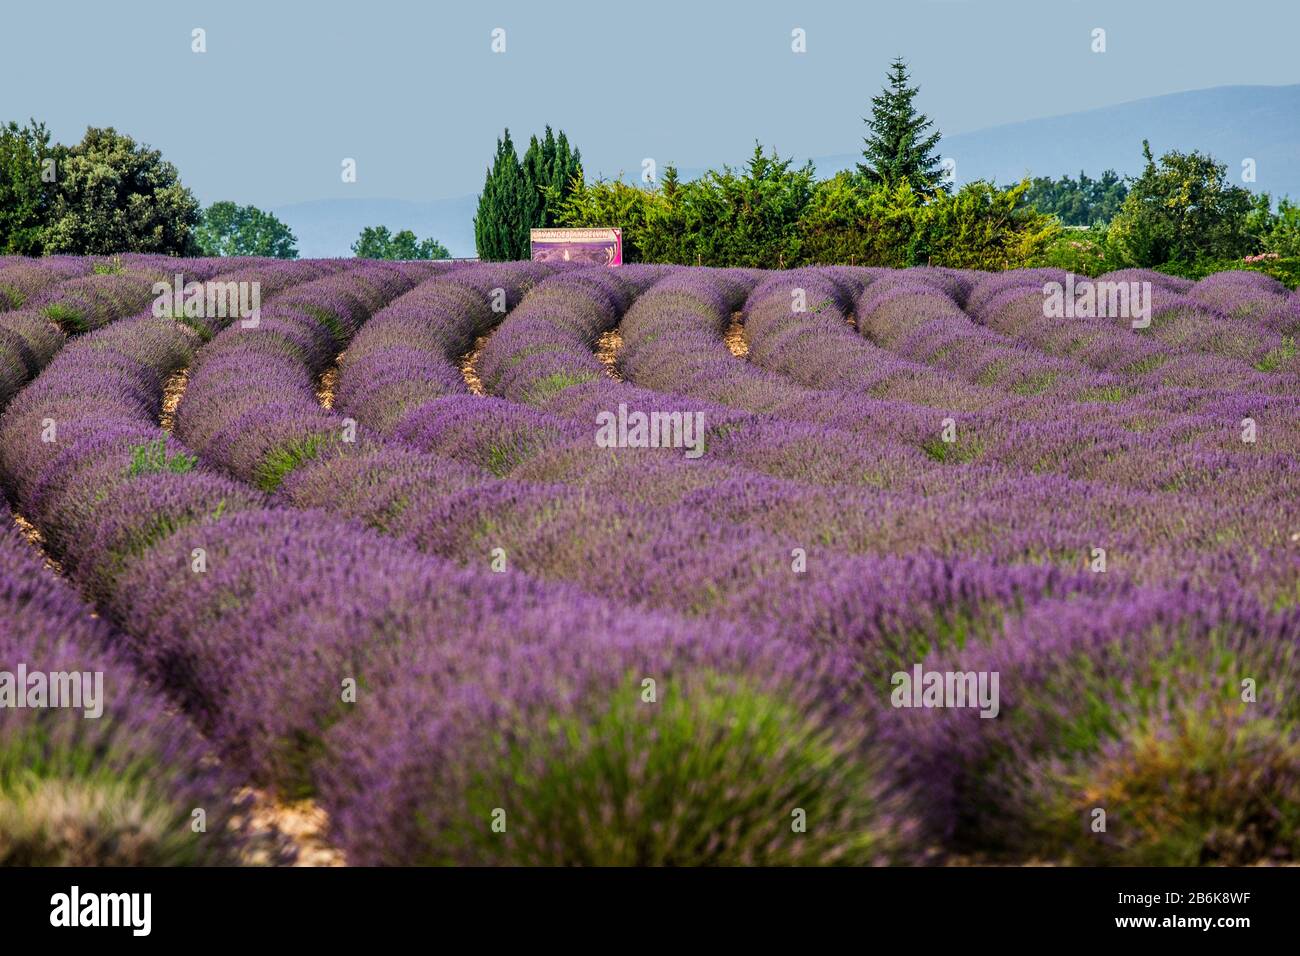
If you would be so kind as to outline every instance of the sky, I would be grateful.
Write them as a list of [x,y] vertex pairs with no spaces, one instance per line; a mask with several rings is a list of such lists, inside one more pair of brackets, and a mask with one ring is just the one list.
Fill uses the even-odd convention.
[[[1168,93],[1231,84],[1300,83],[1300,1],[1260,0],[1237,4],[1188,0],[660,0],[517,0],[442,2],[435,0],[120,0],[0,2],[0,121],[36,117],[63,143],[76,142],[87,125],[112,126],[162,151],[204,204],[223,198],[267,207],[328,198],[435,199],[477,193],[503,126],[519,141],[548,124],[563,129],[581,149],[588,176],[639,173],[644,157],[691,167],[743,162],[756,140],[800,159],[858,150],[870,97],[879,91],[891,57],[904,55],[921,90],[917,104],[948,134]],[[357,181],[345,184],[340,175],[344,158],[356,159]],[[1106,53],[1092,53],[1092,30],[1106,29]],[[791,30],[806,32],[806,53],[792,52]],[[192,52],[193,29],[205,30],[207,53]],[[505,52],[492,52],[492,32],[505,30]]]

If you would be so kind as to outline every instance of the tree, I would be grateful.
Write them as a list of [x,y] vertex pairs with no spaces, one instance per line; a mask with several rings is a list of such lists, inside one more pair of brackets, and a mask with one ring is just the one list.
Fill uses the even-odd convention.
[[800,236],[799,220],[813,193],[813,168],[811,163],[792,169],[792,161],[764,151],[757,143],[751,158],[740,172],[728,167],[708,173],[699,180],[681,183],[674,167],[668,166],[662,187],[642,187],[615,180],[585,184],[580,175],[559,213],[562,224],[577,227],[616,226],[622,227],[625,262],[672,262],[713,266],[740,266],[778,268],[795,263],[799,256]]
[[671,202],[675,201],[677,192],[681,185],[677,165],[670,163],[665,168],[664,176],[662,178],[662,191],[665,199]]
[[938,131],[926,135],[934,123],[916,110],[912,103],[920,88],[910,86],[906,63],[897,57],[893,62],[886,86],[879,95],[872,98],[871,118],[863,118],[871,133],[864,138],[863,163],[858,164],[859,175],[867,184],[893,186],[906,181],[917,194],[924,196],[950,190],[938,157],[934,150],[941,137]]
[[450,258],[450,253],[444,245],[435,239],[418,240],[414,232],[410,230],[403,230],[393,235],[386,226],[364,227],[358,239],[350,247],[357,258],[394,260],[425,260]]
[[199,221],[199,204],[191,192],[180,183],[176,167],[162,159],[161,154],[110,128],[88,128],[81,142],[68,150],[58,169],[58,193],[49,227],[45,233],[45,253],[104,254],[134,252],[188,255],[198,252],[193,233]]
[[19,127],[14,121],[0,127],[0,254],[41,255],[44,243],[43,235],[52,214],[57,195],[58,145],[51,147],[49,134],[44,125],[32,119],[27,127]]
[[803,263],[813,265],[842,264],[904,268],[917,264],[917,246],[920,241],[919,216],[920,199],[905,180],[892,187],[860,188],[848,171],[817,184],[813,197],[800,220],[801,254]]
[[1261,244],[1265,251],[1289,258],[1300,257],[1300,206],[1283,197],[1279,202],[1277,213],[1271,219],[1268,230],[1263,234]]
[[272,214],[263,211],[251,205],[240,207],[229,201],[221,201],[213,204],[204,211],[195,235],[201,254],[208,256],[256,256],[289,259],[297,258],[296,239],[290,228]]
[[525,157],[524,172],[530,186],[538,191],[542,197],[541,214],[534,223],[535,227],[553,227],[558,221],[558,212],[564,201],[573,189],[575,178],[582,174],[580,152],[571,148],[565,133],[560,130],[558,137],[553,135],[551,128],[547,125],[543,139],[538,145],[535,137],[530,144],[530,152],[537,143],[538,162],[531,167]]
[[563,130],[557,136],[548,125],[543,137],[532,136],[522,160],[517,159],[508,129],[498,144],[493,165],[489,168],[475,219],[476,244],[480,258],[493,260],[526,259],[530,256],[530,229],[555,226],[560,220],[560,213],[582,175],[580,153],[571,147]]
[[1227,182],[1226,166],[1199,152],[1167,151],[1156,164],[1148,141],[1143,141],[1145,169],[1132,185],[1120,211],[1111,224],[1108,235],[1120,260],[1126,265],[1150,267],[1172,264],[1190,266],[1201,260],[1237,258],[1253,252],[1258,240],[1250,235],[1249,221],[1254,204],[1250,191]]
[[1128,192],[1126,182],[1113,170],[1106,170],[1099,179],[1093,179],[1081,171],[1077,180],[1065,175],[1056,180],[1046,177],[1033,178],[1026,196],[1027,202],[1041,212],[1058,217],[1065,226],[1090,226],[1110,221],[1119,211]]
[[574,227],[592,227],[616,225],[622,229],[624,262],[672,262],[685,260],[664,251],[662,238],[671,230],[665,230],[662,225],[667,215],[661,191],[652,188],[646,189],[618,180],[601,180],[587,185],[580,175],[575,188],[567,197],[558,213],[559,225]]
[[766,155],[757,141],[752,154],[740,174],[725,165],[722,172],[710,171],[696,181],[676,186],[676,205],[681,211],[679,226],[687,242],[686,261],[707,265],[782,268],[794,263],[799,257],[799,220],[812,197],[815,173],[811,162],[793,169],[791,159],[781,159],[774,150]]
[[547,192],[551,184],[551,168],[554,162],[555,140],[548,125],[544,141],[540,142],[534,134],[531,138],[520,165],[523,183],[522,205],[523,209],[523,220],[528,229],[545,227],[547,217]]
[[1024,267],[1038,262],[1062,230],[1055,219],[1026,205],[1027,181],[1003,191],[984,181],[971,182],[953,194],[941,194],[924,203],[908,182],[865,190],[853,186],[847,172],[818,184],[814,197],[800,221],[803,261],[809,264],[846,263],[897,268],[928,265],[993,270]]
[[1003,191],[989,182],[977,181],[965,185],[955,194],[942,196],[919,208],[922,239],[916,246],[916,264],[930,264],[960,269],[999,270],[1022,267],[1040,258],[1058,237],[1062,229],[1055,219],[1029,206],[1025,200],[1030,183],[1026,180]]
[[494,161],[487,174],[474,222],[476,245],[479,257],[487,261],[504,261],[530,258],[529,238],[530,218],[536,207],[527,194],[525,176],[507,128],[503,138],[498,140]]

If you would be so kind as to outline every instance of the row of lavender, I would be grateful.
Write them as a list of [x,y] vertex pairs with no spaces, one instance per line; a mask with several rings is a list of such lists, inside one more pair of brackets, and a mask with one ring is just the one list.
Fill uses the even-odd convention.
[[[1082,542],[1105,543],[1134,561],[1120,582],[1121,590],[1084,604],[1071,597],[1044,601],[1032,620],[1027,617],[999,626],[998,642],[1011,649],[1037,643],[1039,635],[1063,636],[1070,641],[1106,638],[1118,672],[1099,679],[1097,695],[1088,693],[1089,679],[1079,678],[1060,703],[1069,715],[1095,706],[1098,696],[1109,701],[1109,724],[1084,734],[1084,752],[1050,755],[1062,774],[1072,760],[1095,761],[1103,744],[1127,758],[1126,748],[1146,749],[1141,758],[1155,761],[1139,784],[1162,789],[1168,749],[1191,741],[1215,747],[1246,732],[1218,725],[1208,732],[1193,718],[1206,714],[1207,695],[1235,706],[1232,718],[1250,723],[1253,731],[1272,727],[1271,721],[1280,713],[1278,737],[1270,739],[1263,794],[1252,790],[1249,800],[1232,809],[1242,816],[1216,821],[1213,833],[1198,832],[1204,821],[1193,824],[1191,836],[1173,825],[1188,808],[1175,800],[1148,834],[1133,822],[1160,805],[1128,808],[1129,840],[1170,853],[1247,856],[1272,850],[1294,853],[1294,816],[1267,811],[1272,821],[1268,835],[1234,833],[1231,824],[1250,830],[1249,820],[1262,806],[1295,804],[1294,667],[1298,567],[1295,498],[1295,375],[1269,357],[1287,359],[1287,336],[1295,333],[1295,299],[1255,278],[1221,277],[1194,290],[1206,298],[1222,295],[1222,286],[1240,283],[1254,290],[1239,297],[1264,314],[1252,317],[1246,304],[1225,312],[1201,305],[1203,325],[1236,321],[1278,331],[1278,341],[1268,343],[1255,367],[1245,367],[1237,355],[1214,356],[1214,348],[1223,338],[1200,339],[1191,345],[1169,350],[1176,378],[1157,383],[1167,391],[1151,396],[1148,408],[1134,401],[1115,416],[1167,415],[1170,423],[1143,445],[1105,445],[1097,435],[1069,435],[1076,421],[1105,421],[1113,398],[1084,391],[1067,404],[1005,402],[986,418],[988,429],[1038,420],[1039,441],[1051,441],[1054,426],[1074,440],[1060,443],[1067,450],[1091,451],[1101,444],[1107,461],[1131,455],[1140,472],[1118,489],[1111,487],[1123,472],[1081,480],[1041,479],[1036,473],[1051,470],[1037,460],[1031,469],[1012,459],[1010,469],[991,468],[1037,434],[1031,425],[1012,440],[1003,438],[983,463],[972,463],[962,454],[952,459],[935,441],[937,407],[953,412],[946,398],[931,398],[925,407],[891,401],[885,404],[860,401],[861,395],[824,392],[814,396],[732,360],[721,349],[721,333],[737,295],[728,292],[727,283],[745,281],[745,275],[713,276],[698,273],[681,280],[689,289],[664,289],[666,303],[656,310],[657,288],[641,298],[621,323],[625,347],[621,369],[634,383],[651,384],[677,395],[719,402],[761,414],[776,413],[785,429],[789,420],[830,423],[794,447],[802,454],[771,465],[784,449],[771,431],[748,434],[748,448],[761,451],[748,462],[781,475],[837,485],[865,473],[869,483],[894,490],[899,480],[929,477],[911,473],[912,460],[899,464],[889,456],[899,441],[912,443],[943,464],[950,490],[944,507],[927,515],[922,525],[933,541],[954,523],[967,525],[955,539],[959,552],[1010,544],[1004,553],[1020,561],[1051,552],[1054,536],[1061,542],[1057,549],[1078,551]],[[601,379],[586,346],[611,321],[611,310],[590,309],[595,322],[575,332],[570,317],[547,328],[524,324],[522,315],[512,316],[484,354],[483,380],[495,391],[590,423],[592,409],[613,407],[615,384]],[[797,516],[788,527],[797,534],[820,530],[827,538],[836,532],[832,525],[807,521],[800,490],[756,500],[752,483],[739,487],[714,484],[708,497],[717,504],[716,518],[743,521],[752,508],[763,508],[765,519],[774,514]],[[718,535],[711,540],[695,538],[696,553],[723,561],[701,561],[688,568],[662,566],[652,579],[680,582],[674,592],[707,601],[730,581],[754,579],[753,571],[733,575]],[[611,550],[589,547],[583,558],[616,565],[602,585],[613,590],[646,566],[629,568],[622,563],[630,533],[620,514],[607,541]],[[842,613],[850,633],[872,620],[870,607],[845,606],[839,595],[822,593],[816,602],[819,630],[815,637],[827,637]],[[1153,648],[1167,650],[1169,640],[1202,645],[1190,656],[1185,685],[1158,693],[1143,690],[1146,682],[1159,687],[1170,682],[1160,655],[1149,656]],[[944,596],[929,607],[944,618],[951,638],[959,645],[977,632],[960,601]],[[488,505],[488,514],[475,513],[464,528],[488,527],[496,537],[513,537],[524,525],[515,513]],[[801,374],[823,375],[824,365],[839,361],[847,342],[832,333],[840,324],[833,320],[819,332],[828,342],[818,361],[800,362]],[[798,620],[778,582],[764,581],[752,598],[775,597],[763,607],[774,621]],[[806,289],[816,277],[775,277],[777,311],[802,323],[805,314],[790,310],[789,286]],[[1240,762],[1223,769],[1225,781],[1255,776],[1252,762],[1261,754],[1240,750],[1216,757]],[[555,502],[544,499],[524,502],[525,521],[544,522],[555,540]],[[873,549],[924,551],[927,545],[890,540],[888,519],[875,535],[861,541]],[[1087,840],[1076,852],[1094,851],[1101,857],[1128,849],[1124,835],[1117,840]],[[1032,816],[1013,815],[1015,832],[1029,836],[1028,845],[1043,848],[1043,829],[1027,825]],[[871,454],[877,465],[855,461],[854,454],[875,434],[889,435],[891,440]],[[1055,770],[1048,776],[1059,806],[1067,781],[1084,791],[1088,776],[1060,777]],[[831,475],[808,473],[805,459],[828,453],[836,459]],[[644,513],[657,532],[671,524],[667,512],[643,498]],[[1262,437],[1256,442],[1241,442],[1241,415],[1257,418]],[[626,482],[624,494],[653,484],[656,495],[664,486],[659,476],[639,475]],[[1023,600],[1018,596],[1013,601],[991,602],[997,622],[1019,611]],[[1157,334],[1177,324],[1181,317],[1158,305],[1155,312]],[[1037,284],[1034,294],[1018,293],[1042,312],[1042,276],[1019,279],[1023,285]],[[881,590],[898,589],[905,605],[926,599],[924,592],[891,582]],[[998,772],[1043,766],[1046,754],[1038,753],[1035,762],[1020,760],[997,767]],[[850,449],[835,441],[834,429],[854,430],[857,441]],[[601,533],[575,525],[567,529],[585,542],[599,541]],[[918,499],[904,502],[904,511],[913,513],[935,494],[932,485]],[[982,819],[974,843],[987,842],[994,829],[991,819]],[[1204,806],[1214,804],[1227,790],[1192,794]],[[893,619],[883,628],[894,635],[910,633],[910,624]],[[558,567],[553,551],[537,564],[539,571]],[[680,554],[679,541],[657,549],[657,556]],[[844,295],[829,294],[823,305],[855,298],[852,288]],[[1267,706],[1243,707],[1260,703],[1255,694],[1264,680]],[[989,570],[994,578],[1011,578],[1010,569],[998,566]],[[1124,697],[1113,694],[1116,685],[1128,688],[1132,696],[1124,709]],[[534,361],[531,356],[539,341],[547,342],[542,359]],[[931,635],[921,634],[920,649],[936,649]],[[1032,346],[1007,342],[1033,361]],[[1007,798],[992,804],[994,816],[1007,811]],[[715,447],[717,458],[725,458],[729,447],[725,440]],[[751,327],[751,340],[761,344],[764,329]],[[583,406],[592,393],[607,392],[605,399]],[[1239,686],[1224,678],[1223,667],[1236,672]],[[957,800],[956,807],[969,807],[978,800],[969,796]],[[1064,735],[1070,721],[1046,724]],[[1217,644],[1239,642],[1242,648],[1216,651]],[[1092,672],[1099,651],[1083,654]],[[1122,588],[1134,581],[1149,586],[1127,593]],[[883,363],[864,358],[860,363],[878,371]],[[951,773],[955,755],[946,754],[944,773]],[[877,495],[873,505],[890,507],[889,497]],[[637,399],[635,393],[623,386],[618,398]],[[978,596],[977,588],[957,588],[963,596]],[[642,408],[655,407],[653,398],[642,396]],[[959,335],[972,325],[967,316],[963,327],[951,330]],[[868,306],[858,311],[871,322],[872,309]],[[852,527],[851,510],[838,516]],[[1069,659],[1064,649],[1057,645],[1053,655]],[[720,564],[724,573],[714,578],[709,572]],[[1202,373],[1202,380],[1187,382],[1187,375]],[[1006,489],[994,495],[993,479]],[[831,563],[837,568],[849,566],[836,557]],[[996,779],[998,773],[985,770],[979,775]],[[1134,372],[1150,372],[1150,360]],[[520,506],[517,498],[506,503],[511,510]],[[1062,744],[1047,737],[1046,748]],[[1223,716],[1210,710],[1210,722]],[[980,515],[985,523],[965,520]],[[1185,757],[1194,766],[1196,753]],[[1264,602],[1250,599],[1254,591]],[[1080,524],[1078,514],[1091,520]],[[1204,361],[1196,353],[1210,353]]]
[[[521,721],[529,748],[503,752],[494,799],[504,800],[523,766],[547,768],[557,718],[610,707],[609,689],[646,670],[669,686],[698,681],[713,703],[684,698],[681,718],[700,725],[678,744],[690,745],[697,732],[719,757],[733,751],[711,717],[741,701],[766,723],[760,742],[805,787],[828,774],[844,783],[806,801],[867,825],[803,840],[783,835],[776,808],[726,794],[737,767],[710,768],[723,803],[754,818],[742,832],[756,858],[783,853],[792,859],[885,859],[892,850],[892,826],[873,834],[875,805],[856,802],[869,780],[848,735],[824,730],[840,713],[824,705],[848,682],[821,675],[826,666],[775,641],[762,647],[736,635],[682,631],[675,621],[631,614],[568,589],[456,570],[318,513],[290,514],[268,507],[253,488],[216,478],[177,445],[164,445],[157,470],[133,468],[137,450],[159,441],[148,421],[157,414],[162,375],[179,362],[168,350],[143,350],[128,369],[118,358],[82,381],[103,398],[77,422],[75,447],[60,450],[58,467],[32,440],[26,424],[55,409],[62,373],[103,352],[112,328],[73,345],[15,404],[5,422],[2,459],[24,505],[69,569],[120,626],[139,664],[180,701],[231,766],[287,791],[314,786],[327,798],[340,837],[355,857],[480,860],[485,853],[508,859],[553,852],[547,826],[518,826],[518,842],[488,840],[465,786],[483,781],[467,755],[484,753]],[[350,275],[296,290],[242,343],[221,332],[195,358],[194,389],[213,384],[223,351],[263,344],[310,357],[307,315],[321,326],[345,331],[362,277]],[[380,764],[372,757],[403,694],[416,694],[428,714]],[[797,704],[768,690],[776,679],[810,697],[799,713],[810,751],[784,757],[787,708]],[[502,710],[488,686],[538,683],[532,708]],[[563,687],[545,688],[540,667],[553,673],[557,653],[576,656],[574,672]],[[667,862],[711,851],[661,838],[657,853]],[[400,289],[402,276],[374,276],[375,293],[360,313]],[[337,689],[351,680],[367,688],[354,715]],[[643,842],[608,833],[626,855],[648,852]],[[473,780],[426,772],[426,759],[440,768],[476,771]],[[663,800],[672,801],[678,786],[668,778],[656,780]],[[611,719],[617,719],[645,690],[636,684]],[[547,812],[544,804],[511,805],[519,816]],[[457,639],[464,628],[476,634],[472,645]],[[598,842],[590,851],[597,862],[608,849]],[[310,635],[312,654],[302,654],[302,635]],[[460,736],[445,740],[447,727],[464,728]]]
[[[563,418],[541,418],[509,404],[435,397],[461,391],[448,361],[478,328],[469,310],[450,310],[422,323],[396,310],[375,320],[373,340],[398,367],[410,361],[435,373],[410,382],[399,374],[374,385],[370,402],[351,400],[352,411],[421,452],[411,457],[370,450],[359,458],[339,454],[297,473],[287,484],[288,500],[344,510],[415,543],[422,550],[443,553],[473,563],[494,543],[535,574],[575,581],[589,590],[654,607],[669,604],[685,614],[696,613],[730,582],[744,582],[742,607],[762,607],[769,620],[794,621],[793,607],[811,608],[812,628],[824,628],[826,608],[840,609],[857,651],[873,663],[862,669],[873,674],[882,656],[894,661],[935,648],[933,634],[915,634],[899,648],[897,637],[909,635],[903,614],[919,606],[932,614],[931,629],[965,629],[968,604],[981,604],[1000,618],[1008,596],[1016,604],[1087,590],[1091,585],[1084,576],[1034,575],[1032,568],[962,566],[962,586],[936,589],[934,581],[951,581],[952,566],[899,561],[869,566],[834,555],[829,563],[842,574],[830,592],[800,606],[790,573],[779,566],[780,543],[746,533],[701,533],[701,519],[725,517],[733,502],[725,498],[711,516],[689,502],[669,506],[664,481],[669,475],[661,456],[651,474],[633,474],[622,488],[656,487],[655,511],[621,507],[620,498],[565,494],[569,490],[530,483],[490,481],[451,469],[440,453],[493,471],[510,470],[521,450],[530,458],[540,445],[556,444],[584,476],[612,457],[591,447],[589,428],[566,427]],[[485,351],[481,371],[489,387],[512,397],[547,404],[550,412],[562,393],[572,415],[569,424],[591,420],[590,411],[620,398],[655,402],[653,394],[604,379],[588,349],[596,334],[615,323],[632,295],[664,276],[628,274],[634,284],[602,274],[560,276],[539,285]],[[1086,606],[1080,623],[1125,600],[1133,606],[1116,646],[1134,641],[1149,669],[1157,665],[1149,635],[1188,631],[1199,641],[1212,641],[1224,629],[1237,637],[1252,636],[1239,654],[1253,665],[1262,651],[1267,662],[1277,636],[1294,630],[1292,619],[1272,617],[1248,601],[1238,607],[1231,594],[1206,594],[1209,610],[1187,605],[1182,591],[1125,590],[1121,588]],[[654,286],[636,306],[666,301],[679,309],[689,278]],[[930,814],[955,820],[973,796],[951,797],[945,811],[932,783]],[[474,284],[453,278],[432,283],[417,296],[426,302]],[[739,299],[735,292],[716,299],[711,313],[716,330]],[[718,356],[723,365],[697,378],[712,384],[729,373],[758,378]],[[861,587],[863,578],[880,580],[888,568],[898,584],[882,593]],[[1270,705],[1279,706],[1278,688],[1287,686],[1288,670],[1269,667],[1282,681],[1270,683]],[[450,497],[413,478],[419,473],[454,485]],[[373,361],[364,341],[343,370]],[[1202,674],[1198,693],[1223,692],[1223,682]],[[754,474],[714,474],[708,477],[751,482],[744,490],[752,495]],[[1265,842],[1249,841],[1239,851],[1247,855],[1273,848]],[[711,501],[740,490],[720,483],[711,487]],[[1060,612],[1055,607],[1028,630],[1037,633]],[[364,487],[364,494],[351,493],[334,480],[340,477]],[[701,354],[700,342],[680,350],[688,361]],[[1041,841],[1042,829],[1019,826],[1020,833]],[[623,322],[630,339],[636,331],[635,315]],[[1294,556],[1283,555],[1284,569],[1294,576]],[[298,393],[308,395],[310,377],[300,377]],[[864,636],[862,622],[876,623],[876,632]],[[410,492],[420,486],[419,505],[412,507]],[[502,388],[504,375],[514,375],[518,384]],[[983,589],[965,584],[982,573]],[[997,805],[1003,813],[1011,803],[1006,795]],[[681,335],[663,339],[679,346]],[[821,637],[821,633],[803,633],[801,639]],[[949,789],[960,789],[949,773]],[[1081,627],[1076,639],[1092,633]],[[490,536],[475,532],[489,526]],[[422,345],[407,344],[424,336]]]
[[[1244,819],[1295,785],[1292,686],[1295,615],[1261,608],[1223,547],[1216,587],[1187,590],[1183,565],[1162,558],[1148,573],[1104,577],[1044,563],[1105,534],[1137,553],[1175,531],[1147,520],[1170,502],[1139,500],[1134,533],[1115,539],[1137,480],[1058,530],[1053,503],[1097,494],[1071,476],[1030,477],[998,447],[950,456],[934,439],[941,418],[960,418],[963,438],[1022,413],[1069,427],[1093,392],[1073,391],[1053,411],[1005,397],[984,374],[963,383],[928,354],[901,355],[864,299],[906,279],[944,292],[964,333],[1025,363],[1083,378],[1069,358],[979,332],[967,314],[981,277],[830,270],[814,275],[647,269],[560,272],[527,267],[477,267],[434,276],[380,311],[418,276],[350,274],[307,286],[252,332],[236,326],[135,363],[101,363],[86,382],[110,407],[94,410],[100,429],[131,422],[116,444],[85,442],[55,470],[86,465],[82,484],[29,479],[32,427],[61,389],[53,367],[22,399],[26,424],[0,427],[0,466],[71,571],[122,627],[141,667],[181,702],[233,767],[289,792],[315,791],[329,806],[338,838],[356,861],[855,861],[919,857],[924,846],[1121,859],[1199,854],[1236,859],[1294,850],[1294,821],[1284,816],[1232,844],[1234,819],[1152,827],[1132,784],[1163,780],[1171,745],[1250,741],[1224,754],[1224,793],[1249,793],[1229,809]],[[888,708],[889,670],[909,662],[1000,671],[1009,712],[992,722]],[[603,449],[590,441],[594,416],[621,404],[707,417],[706,454],[697,461],[657,449]],[[195,369],[175,427],[188,448],[163,445],[158,472],[134,467],[140,449],[165,440],[156,425],[164,375],[190,361]],[[1118,836],[1088,840],[1073,823],[1084,784],[1120,803]],[[478,363],[493,399],[468,396],[453,361],[524,294]],[[607,379],[590,346],[622,318],[624,383]],[[753,364],[736,362],[721,341],[732,311],[745,306]],[[315,402],[316,378],[345,345],[334,411]],[[1246,671],[1262,686],[1256,709],[1220,707]],[[1294,552],[1281,551],[1261,588],[1295,578]],[[791,290],[815,302],[812,312],[789,309]],[[818,823],[802,830],[790,826],[791,806]],[[112,346],[92,335],[78,360]],[[1219,791],[1185,796],[1219,806]],[[863,339],[843,318],[856,307]],[[1078,389],[1116,388],[1103,378]]]
[[60,256],[41,260],[21,259],[0,261],[0,409],[47,364],[68,339],[125,317],[152,310],[159,284],[172,287],[180,268],[183,283],[200,283],[222,278],[223,259],[186,259],[183,266],[166,256],[132,254],[110,258]]
[[[260,842],[249,833],[247,809],[235,797],[241,778],[213,765],[211,749],[133,657],[119,629],[99,618],[40,562],[5,507],[3,514],[3,599],[0,603],[0,683],[5,706],[0,715],[0,861],[11,863],[226,863],[244,860]],[[105,259],[23,261],[0,267],[0,288],[17,289],[1,319],[0,357],[21,359],[22,379],[39,377],[41,384],[23,398],[40,409],[35,442],[19,442],[52,480],[75,479],[88,449],[132,448],[130,431],[102,417],[103,407],[129,400],[129,390],[113,387],[112,376],[139,380],[145,361],[183,362],[185,345],[202,339],[201,329],[153,315],[154,286],[182,267],[187,282],[214,277],[261,282],[270,294],[342,267],[335,263],[254,264],[220,277],[219,259],[177,263],[158,257],[125,256]],[[146,476],[156,467],[138,444],[120,468],[104,467],[102,480],[89,479],[99,505],[114,481]],[[78,707],[69,707],[67,697],[75,691]],[[58,527],[42,519],[46,531]]]
[[[0,668],[13,678],[25,675],[22,688],[12,688],[0,721],[0,865],[109,865],[217,863],[238,861],[243,835],[235,825],[241,809],[232,799],[238,781],[210,764],[200,736],[135,669],[117,644],[115,631],[93,615],[71,587],[52,576],[19,533],[7,508],[0,508]],[[65,689],[76,691],[75,707],[54,706]],[[75,684],[61,684],[59,675],[70,675]]]

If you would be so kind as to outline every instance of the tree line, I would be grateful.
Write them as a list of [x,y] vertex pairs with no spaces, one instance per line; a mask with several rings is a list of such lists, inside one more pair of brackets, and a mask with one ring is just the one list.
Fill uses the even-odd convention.
[[682,182],[674,165],[667,165],[661,181],[636,186],[619,180],[586,181],[577,149],[569,153],[566,135],[533,138],[522,160],[516,155],[507,129],[488,171],[475,222],[479,257],[487,259],[527,258],[529,230],[542,226],[622,227],[625,261],[778,268],[817,262],[904,266],[931,263],[993,269],[1014,267],[1045,253],[1056,231],[1054,219],[1035,210],[1026,200],[1027,184],[1003,190],[978,182],[955,192],[936,150],[940,137],[932,121],[913,106],[919,89],[911,85],[905,62],[898,58],[891,66],[886,87],[873,99],[858,170],[819,181],[811,162],[799,166],[756,143],[752,156],[739,170],[728,166]]
[[1126,181],[1109,172],[1096,182],[1081,174],[1079,180],[1033,181],[1040,190],[1039,199],[1067,224],[1078,227],[1056,239],[1045,263],[1092,275],[1129,266],[1149,267],[1194,278],[1225,269],[1247,267],[1266,272],[1294,287],[1300,282],[1300,207],[1284,197],[1275,204],[1268,193],[1254,194],[1229,180],[1226,165],[1201,152],[1170,150],[1156,159],[1147,140],[1142,143],[1144,166],[1140,175]]
[[914,103],[918,92],[901,57],[891,64],[883,90],[871,100],[860,164],[853,170],[819,180],[811,163],[799,166],[758,144],[743,167],[708,171],[698,179],[683,182],[671,164],[657,181],[638,186],[616,179],[587,182],[575,149],[569,180],[556,183],[555,174],[529,178],[529,157],[540,148],[535,137],[522,161],[516,156],[507,130],[488,173],[475,224],[481,258],[525,258],[528,228],[537,226],[622,227],[625,261],[778,268],[807,264],[849,264],[902,267],[926,264],[991,270],[1049,265],[1092,275],[1122,267],[1150,267],[1186,275],[1246,266],[1271,272],[1294,286],[1300,279],[1300,208],[1283,198],[1276,206],[1267,194],[1255,195],[1227,180],[1226,167],[1200,152],[1168,151],[1157,159],[1144,141],[1144,171],[1132,178],[1107,170],[1099,177],[1036,177],[1004,188],[981,180],[956,188],[937,151],[941,135]]
[[[152,253],[179,256],[257,256],[291,259],[297,257],[296,238],[288,226],[271,213],[225,200],[203,208],[192,192],[181,183],[177,169],[156,151],[111,128],[88,128],[79,144],[67,146],[53,142],[46,126],[33,119],[23,126],[13,121],[0,125],[0,254],[14,255]],[[447,248],[435,239],[419,240],[410,229],[391,234],[386,226],[365,227],[352,247],[355,255],[368,258],[397,259],[449,258]]]
[[[820,180],[810,162],[799,166],[756,143],[748,162],[683,182],[672,164],[646,185],[585,178],[580,153],[563,131],[543,130],[519,156],[508,129],[497,142],[473,222],[478,257],[488,260],[527,259],[530,229],[555,226],[623,228],[625,261],[775,268],[834,263],[902,267],[926,264],[991,270],[1046,265],[1092,274],[1124,267],[1149,267],[1192,276],[1242,266],[1268,271],[1294,286],[1300,281],[1300,206],[1231,184],[1224,166],[1201,152],[1168,151],[1157,159],[1144,141],[1144,169],[1133,178],[1107,170],[1099,177],[1036,177],[1004,188],[981,180],[956,188],[937,151],[942,135],[914,103],[918,92],[901,57],[892,62],[882,91],[872,98],[858,167]],[[44,124],[0,124],[0,254],[151,252],[176,255],[297,257],[296,239],[289,227],[268,211],[225,201],[203,208],[159,152],[111,129],[90,128],[75,146],[53,143]],[[411,230],[365,228],[351,248],[358,257],[398,259],[448,258],[448,249],[435,239],[419,239]]]

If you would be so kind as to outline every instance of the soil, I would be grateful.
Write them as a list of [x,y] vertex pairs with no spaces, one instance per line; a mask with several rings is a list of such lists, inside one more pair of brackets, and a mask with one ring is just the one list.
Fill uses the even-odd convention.
[[189,368],[183,368],[171,374],[165,382],[161,414],[159,423],[164,432],[171,434],[173,430],[176,411],[188,384]]
[[491,335],[490,332],[477,338],[472,349],[462,359],[460,369],[465,382],[471,393],[475,395],[486,395],[486,391],[477,373],[477,364],[481,353]]
[[596,343],[595,352],[596,356],[603,366],[607,375],[615,381],[624,381],[617,367],[618,354],[622,346],[622,339],[620,331],[616,328],[601,334]]
[[738,311],[733,313],[729,326],[724,336],[724,342],[735,358],[743,359],[748,355],[749,347],[744,335],[743,312]]
[[332,365],[323,373],[319,381],[316,394],[321,406],[326,409],[332,409],[342,360],[346,352],[339,354]]

